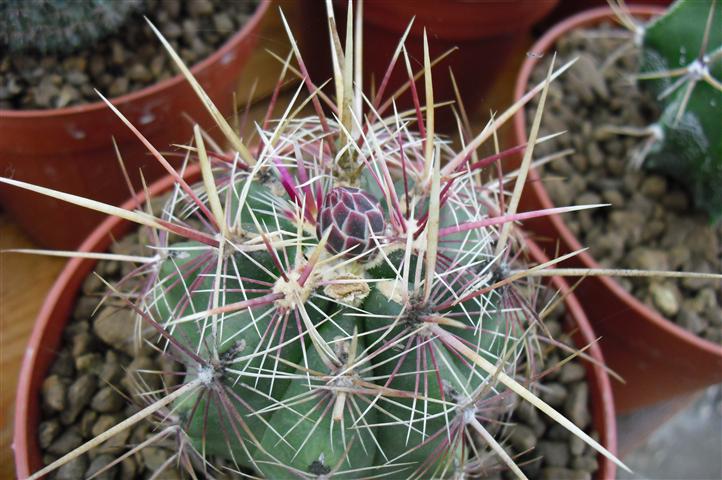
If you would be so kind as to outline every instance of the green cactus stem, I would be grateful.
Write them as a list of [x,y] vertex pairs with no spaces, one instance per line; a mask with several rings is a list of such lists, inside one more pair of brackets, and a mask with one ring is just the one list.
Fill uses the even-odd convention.
[[662,16],[653,20],[643,28],[641,39],[642,53],[641,78],[648,79],[642,84],[651,89],[659,100],[662,114],[656,126],[658,140],[646,158],[645,166],[677,180],[689,189],[697,206],[708,212],[712,219],[718,221],[722,216],[722,118],[722,11],[719,2],[708,0],[679,0]]

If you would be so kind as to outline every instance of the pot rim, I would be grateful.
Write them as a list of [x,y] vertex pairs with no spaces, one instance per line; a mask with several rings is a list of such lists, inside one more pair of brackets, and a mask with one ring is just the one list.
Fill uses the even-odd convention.
[[[261,0],[256,9],[242,28],[229,38],[209,56],[190,67],[191,73],[195,76],[204,71],[214,64],[223,61],[223,57],[244,41],[256,28],[270,8],[271,0]],[[74,106],[59,108],[19,110],[0,109],[0,118],[9,120],[20,119],[30,119],[52,117],[59,117],[85,114],[109,108],[102,100],[92,102]],[[165,90],[183,83],[185,79],[181,73],[177,73],[172,77],[117,97],[107,98],[111,103],[117,107],[121,108],[128,104],[136,102],[155,95]]]
[[[563,278],[554,275],[547,280],[564,300],[566,315],[574,320],[579,340],[574,343],[588,345],[587,353],[599,364],[584,361],[587,381],[593,389],[597,389],[597,399],[599,403],[595,403],[591,412],[593,421],[599,414],[599,423],[592,421],[592,425],[598,429],[601,425],[603,430],[599,431],[601,442],[609,452],[617,457],[617,439],[616,408],[610,378],[603,366],[605,364],[602,350],[592,327],[581,304],[572,290]],[[596,458],[600,461],[598,470],[593,474],[593,478],[604,479],[616,478],[616,463],[597,452]],[[547,257],[536,243],[527,237],[525,243],[532,259],[541,264],[547,262]]]
[[[53,313],[59,303],[69,295],[74,299],[78,290],[70,292],[64,287],[77,275],[84,270],[90,271],[98,261],[85,258],[72,258],[67,263],[48,293],[38,314],[22,361],[17,389],[15,407],[13,442],[12,447],[14,451],[16,474],[20,478],[25,478],[34,472],[27,446],[31,445],[37,449],[37,441],[30,429],[30,404],[38,402],[38,391],[33,388],[34,373],[37,369],[38,355],[42,348],[42,342],[45,332],[53,322]],[[132,228],[132,222],[113,216],[109,216],[95,228],[77,250],[84,252],[103,252],[112,244],[112,233],[124,228]],[[175,184],[175,179],[168,174],[149,186],[148,193],[151,198],[170,190]],[[141,191],[122,204],[120,208],[132,210],[142,206],[147,197],[146,192]],[[188,167],[183,177],[189,181],[200,177],[200,166],[195,164]],[[62,321],[67,324],[68,317]]]
[[[617,281],[610,277],[604,276],[598,278],[610,292],[626,304],[638,315],[657,327],[675,336],[692,347],[706,351],[711,354],[722,357],[722,346],[702,338],[684,329],[643,303],[630,293],[623,289]],[[610,7],[597,7],[576,14],[554,25],[531,47],[530,51],[541,54],[547,52],[560,37],[577,28],[593,26],[604,20],[614,20],[614,14]],[[518,74],[514,92],[515,101],[520,99],[526,92],[530,76],[539,59],[531,56],[526,57]],[[576,236],[569,230],[560,215],[555,214],[548,217],[554,228],[566,245],[573,251],[583,248]],[[527,182],[527,186],[533,189],[544,209],[555,207],[543,185],[536,169],[530,169]],[[521,108],[514,117],[514,131],[517,141],[521,144],[527,141],[526,119],[525,110]],[[629,5],[629,12],[636,16],[649,17],[663,13],[667,8],[651,5]],[[602,268],[587,251],[575,255],[586,268]]]
[[[407,27],[410,21],[414,19],[409,35],[416,38],[421,38],[427,29],[434,38],[446,41],[463,43],[476,42],[481,40],[512,36],[521,29],[529,29],[550,13],[558,4],[559,0],[484,0],[480,1],[458,0],[445,0],[443,7],[445,11],[440,19],[437,2],[433,0],[406,2],[397,0],[387,1],[368,2],[364,4],[364,23],[393,34],[401,34]],[[525,15],[517,15],[513,26],[502,12],[501,20],[495,6],[506,12],[514,9],[525,9]],[[335,3],[345,10],[345,1],[336,0]],[[411,4],[413,8],[406,7]]]
[[[85,258],[72,258],[67,263],[45,299],[34,326],[22,362],[16,396],[13,439],[16,473],[21,479],[29,476],[34,470],[29,453],[30,449],[37,448],[37,440],[30,424],[30,405],[38,403],[38,391],[33,386],[34,373],[38,368],[38,358],[45,332],[53,322],[53,313],[63,298],[76,297],[77,289],[71,292],[65,287],[75,276],[93,268],[97,261]],[[610,379],[603,367],[604,359],[591,326],[579,302],[565,281],[559,277],[553,277],[549,280],[564,300],[568,315],[574,320],[577,333],[583,345],[589,345],[588,352],[599,364],[585,363],[587,380],[596,394],[592,412],[593,424],[601,436],[601,442],[615,456],[617,451],[617,435],[615,409]],[[87,238],[77,250],[85,252],[104,252],[112,242],[111,233],[132,226],[132,222],[116,217],[107,217]],[[172,189],[176,180],[168,175],[150,185],[148,192],[151,198]],[[598,478],[614,478],[616,470],[615,463],[600,455],[596,455],[600,460]],[[542,250],[528,238],[525,243],[531,258],[540,263],[545,262]],[[127,209],[135,209],[142,205],[147,198],[145,192],[139,192],[120,207]],[[192,181],[200,179],[200,165],[194,164],[188,168],[184,175],[185,180]],[[61,321],[67,322],[68,316]]]

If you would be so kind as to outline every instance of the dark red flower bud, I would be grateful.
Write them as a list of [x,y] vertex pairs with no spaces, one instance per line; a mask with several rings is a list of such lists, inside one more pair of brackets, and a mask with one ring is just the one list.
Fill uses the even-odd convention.
[[372,236],[379,236],[383,233],[385,226],[384,214],[377,199],[370,194],[358,188],[346,187],[337,187],[330,190],[324,199],[317,221],[317,234],[320,240],[327,229],[331,229],[326,247],[331,253],[340,253],[348,250],[346,256],[350,257],[359,255],[372,249],[377,245]]

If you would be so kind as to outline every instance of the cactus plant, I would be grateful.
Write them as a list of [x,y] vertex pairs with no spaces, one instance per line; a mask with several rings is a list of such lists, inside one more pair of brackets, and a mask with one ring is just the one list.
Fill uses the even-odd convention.
[[141,0],[1,0],[0,5],[0,47],[6,46],[12,51],[66,52],[73,50],[84,45],[88,45],[100,38],[115,31],[126,19],[130,13],[137,10],[141,5]]
[[640,77],[644,85],[657,97],[662,113],[657,123],[650,128],[657,140],[650,144],[644,163],[645,167],[659,171],[679,181],[689,189],[698,207],[707,211],[713,220],[722,219],[722,190],[718,187],[722,182],[722,73],[722,13],[716,0],[678,0],[661,16],[642,26],[633,24],[628,17],[625,21],[636,33],[636,38],[641,48]]
[[[460,152],[434,133],[434,98],[428,49],[424,61],[426,107],[407,112],[393,112],[393,97],[383,102],[384,82],[374,98],[365,98],[354,78],[360,46],[355,47],[351,17],[344,50],[329,10],[336,92],[335,102],[317,90],[288,30],[302,83],[281,119],[257,126],[259,146],[249,149],[209,100],[168,43],[159,37],[224,133],[233,151],[206,150],[207,139],[197,126],[188,155],[200,163],[203,182],[191,187],[110,102],[106,102],[178,181],[161,215],[122,209],[10,179],[0,181],[124,218],[153,229],[153,257],[97,256],[142,264],[130,274],[144,278],[144,289],[122,292],[122,284],[109,288],[158,334],[157,347],[184,363],[182,386],[161,392],[147,392],[148,407],[35,474],[36,479],[142,419],[158,412],[178,436],[180,465],[213,471],[212,457],[225,457],[241,476],[250,470],[267,478],[461,478],[475,473],[494,456],[522,479],[523,473],[500,444],[505,421],[518,395],[622,467],[614,455],[527,389],[537,374],[534,357],[545,334],[535,275],[556,261],[530,268],[523,261],[523,240],[512,228],[513,221],[594,206],[516,213],[536,139],[548,83],[571,65],[564,65],[475,137]],[[477,172],[518,148],[479,160],[475,150],[533,96],[541,92],[540,108],[510,200],[497,179],[483,184]],[[315,115],[301,117],[297,98],[305,84]],[[409,88],[420,106],[410,70]],[[402,41],[390,69],[404,51]],[[283,73],[293,69],[288,58]]]

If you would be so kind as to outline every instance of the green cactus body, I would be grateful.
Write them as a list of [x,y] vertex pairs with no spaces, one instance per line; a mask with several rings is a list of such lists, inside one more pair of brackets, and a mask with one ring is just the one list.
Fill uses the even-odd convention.
[[[692,0],[679,0],[662,16],[651,22],[643,30],[641,72],[645,74],[687,68],[686,74],[644,82],[660,100],[662,115],[658,122],[661,138],[647,157],[646,166],[678,180],[692,192],[696,205],[709,213],[714,220],[722,218],[722,143],[722,15],[719,2]],[[706,45],[703,49],[705,29],[711,11],[713,16]]]
[[[229,234],[244,246],[222,251],[200,242],[169,243],[156,280],[151,308],[171,335],[209,363],[201,367],[192,357],[186,361],[186,383],[207,376],[222,385],[178,401],[177,410],[197,451],[224,456],[269,478],[325,477],[357,478],[375,474],[417,475],[443,478],[464,470],[465,411],[473,414],[475,401],[504,391],[489,376],[430,334],[424,325],[438,317],[450,323],[448,330],[492,363],[498,363],[509,349],[518,349],[516,320],[502,314],[500,293],[495,290],[459,303],[455,295],[496,281],[491,251],[493,233],[474,228],[444,235],[437,267],[439,275],[451,275],[445,282],[435,282],[432,299],[409,319],[408,302],[423,294],[418,279],[426,276],[424,264],[418,264],[415,242],[410,251],[393,245],[388,228],[376,242],[389,245],[388,251],[365,261],[363,251],[356,258],[324,244],[329,235],[306,224],[332,207],[310,198],[279,197],[280,182],[302,183],[300,171],[289,168],[272,187],[248,175],[221,174],[219,193],[236,225]],[[463,180],[454,194],[450,191],[439,216],[440,228],[450,228],[487,217],[486,210],[467,197],[473,190]],[[409,190],[418,217],[408,225],[422,225],[431,204],[428,194],[398,182],[392,187],[398,196]],[[404,290],[410,295],[401,301],[390,294],[404,269],[414,278]],[[190,202],[187,207],[167,206],[170,215],[188,218],[201,214]],[[307,277],[309,288],[296,289],[308,264],[314,261],[325,264]],[[337,223],[340,229],[349,228],[351,202],[333,214],[345,215]],[[329,288],[339,278],[345,281],[337,292]],[[387,220],[394,210],[382,201]],[[299,211],[310,204],[313,216]],[[451,304],[436,313],[431,306]],[[233,305],[254,304],[235,312]],[[352,197],[336,196],[345,203],[360,196]],[[504,370],[515,368],[514,358]],[[390,197],[376,186],[380,197]],[[364,248],[378,248],[369,242]],[[333,184],[323,187],[330,193]]]
[[[185,320],[212,307],[212,294],[217,256],[203,245],[194,242],[172,245],[174,254],[161,265],[158,285],[155,291],[155,309],[170,333],[205,359],[224,363],[229,372],[266,368],[277,363],[256,353],[266,350],[291,361],[298,361],[301,353],[295,341],[277,350],[284,339],[296,337],[298,332],[293,322],[282,323],[271,315],[271,308],[267,306],[240,311],[225,317],[215,339],[209,321]],[[234,432],[222,429],[221,425],[232,421],[216,406],[207,406],[209,398],[197,398],[192,402],[184,399],[179,412],[188,416],[188,434],[197,440],[197,447],[211,454],[228,454],[229,439],[233,438]],[[280,396],[288,386],[288,380],[281,378],[272,383],[270,379],[260,378],[256,381],[240,380],[230,372],[226,381],[246,404],[240,405],[239,410],[248,414],[267,405],[265,395]],[[230,263],[236,269],[256,281],[268,281],[273,279],[266,271],[273,266],[266,252],[251,252],[246,259],[238,254]],[[225,283],[221,304],[229,304],[251,300],[261,295],[253,292],[256,286],[251,282],[236,281],[232,278]],[[238,458],[247,458],[246,450],[256,451],[253,442],[234,442],[233,454]],[[261,431],[266,427],[258,416],[249,415],[244,418],[250,431]],[[187,380],[203,374],[189,366]],[[283,364],[277,366],[280,374],[289,371],[290,367]],[[238,361],[233,359],[250,356],[254,358]]]
[[[341,315],[334,315],[333,322],[327,320],[319,328],[319,334],[332,347],[341,363],[332,362],[330,371],[327,363],[311,345],[307,345],[308,368],[325,376],[307,375],[302,369],[296,372],[297,376],[286,391],[280,403],[290,406],[274,410],[262,442],[264,449],[274,454],[276,461],[268,464],[259,463],[259,468],[267,478],[298,478],[299,474],[323,476],[339,470],[350,470],[360,477],[373,463],[376,451],[376,411],[370,411],[356,426],[356,420],[366,404],[360,395],[351,394],[345,397],[340,414],[333,412],[340,400],[331,390],[317,387],[324,387],[330,378],[332,385],[351,386],[355,371],[346,372],[351,348],[357,353],[365,348],[365,338],[357,336],[355,341],[347,339],[360,329],[355,317],[340,311]],[[337,478],[353,478],[353,474],[339,474]]]
[[137,0],[2,0],[0,4],[0,46],[5,45],[14,51],[67,52],[89,44],[100,38],[115,31],[126,19],[130,13],[139,9],[143,2]]

